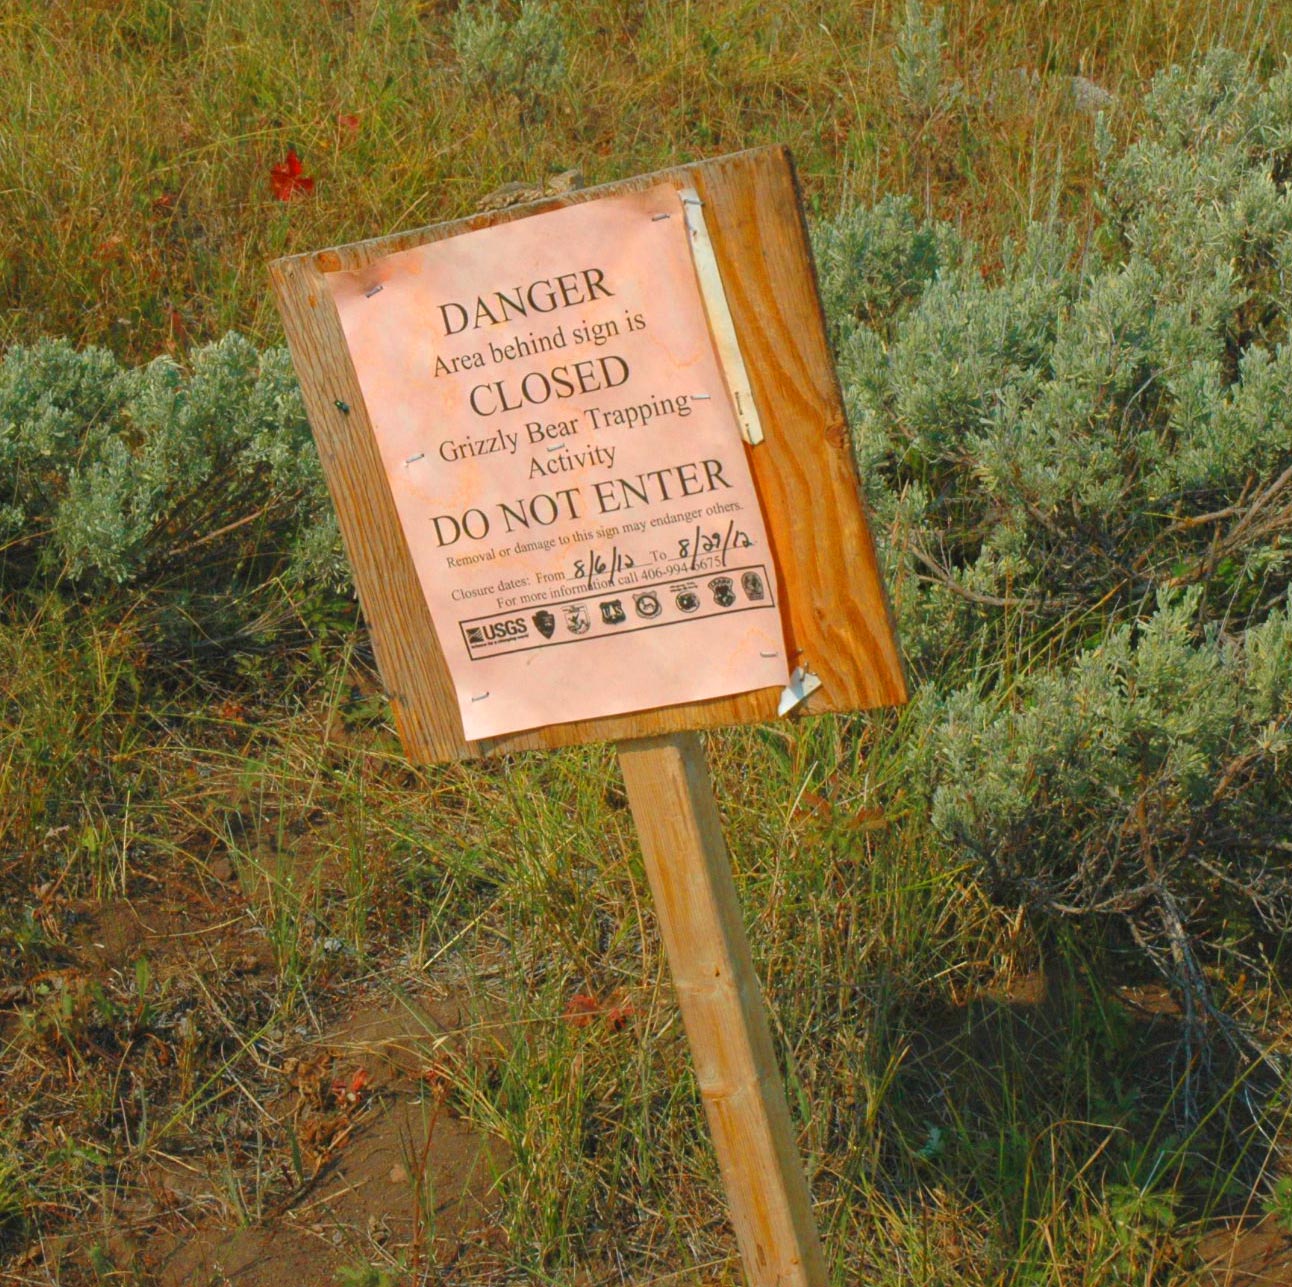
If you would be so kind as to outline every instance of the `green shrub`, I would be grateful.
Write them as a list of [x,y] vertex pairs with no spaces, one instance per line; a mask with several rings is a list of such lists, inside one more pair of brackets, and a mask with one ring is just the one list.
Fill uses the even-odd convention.
[[940,6],[934,7],[926,16],[920,0],[906,0],[904,10],[896,10],[893,16],[894,52],[899,96],[907,112],[918,119],[927,120],[959,93],[959,85],[945,83],[943,63],[946,46],[943,12]]
[[934,824],[977,858],[1001,897],[1050,909],[1149,914],[1163,888],[1192,902],[1224,888],[1277,931],[1282,928],[1288,887],[1278,856],[1292,823],[1292,788],[1286,778],[1286,757],[1292,745],[1292,612],[1283,610],[1238,638],[1194,637],[1199,589],[1167,599],[1144,624],[1119,626],[1105,641],[1078,654],[1069,663],[1030,675],[1006,696],[991,697],[972,687],[950,694],[939,712],[939,769],[932,807]]
[[497,96],[511,95],[524,109],[537,114],[543,102],[564,87],[567,71],[566,34],[558,13],[540,0],[522,0],[517,17],[509,22],[500,11],[496,0],[463,4],[454,14],[451,21],[452,40],[464,84],[469,91]]
[[819,264],[860,459],[905,648],[919,684],[909,726],[923,756],[924,803],[939,834],[974,865],[999,901],[1129,931],[1128,937],[1180,992],[1193,1040],[1211,1021],[1235,1035],[1211,996],[1202,962],[1275,957],[1292,922],[1286,839],[1292,832],[1292,618],[1289,614],[1292,525],[1292,65],[1262,84],[1237,57],[1221,52],[1154,82],[1142,135],[1119,151],[1100,121],[1102,226],[1081,240],[1056,218],[1032,228],[991,273],[951,225],[920,222],[899,202],[856,211],[816,232]]
[[985,275],[974,250],[948,225],[920,225],[894,202],[855,212],[817,233],[823,284],[834,313],[841,368],[870,499],[879,513],[907,651],[921,673],[933,674],[972,637],[1094,635],[1143,612],[1161,590],[1199,586],[1199,619],[1223,619],[1231,630],[1262,619],[1285,598],[1291,569],[1286,542],[1292,521],[1292,362],[1287,333],[1292,247],[1292,68],[1261,86],[1236,58],[1220,52],[1189,74],[1175,70],[1159,78],[1147,100],[1147,131],[1118,157],[1104,138],[1103,228],[1079,253],[1073,231],[1052,220],[1006,251],[1000,272]]
[[196,639],[261,633],[286,610],[282,590],[306,588],[321,594],[344,585],[346,575],[335,522],[286,350],[257,351],[249,342],[234,334],[194,353],[187,369],[166,357],[129,371],[102,350],[75,351],[65,340],[50,340],[10,349],[0,364],[0,593],[59,587],[100,601],[125,591],[153,602],[168,634]]

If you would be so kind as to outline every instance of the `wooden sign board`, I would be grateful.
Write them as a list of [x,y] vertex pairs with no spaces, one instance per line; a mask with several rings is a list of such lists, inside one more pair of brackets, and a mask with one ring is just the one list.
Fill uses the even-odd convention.
[[274,262],[271,275],[360,597],[403,743],[410,757],[429,761],[608,740],[618,741],[777,717],[780,686],[618,714],[555,723],[469,740],[443,643],[436,630],[336,304],[335,281],[373,271],[388,257],[457,236],[580,204],[668,186],[697,192],[762,431],[762,441],[743,447],[766,526],[789,665],[809,670],[821,684],[800,708],[808,712],[853,710],[901,704],[907,692],[862,502],[838,385],[829,353],[797,186],[788,150],[768,147],[595,188],[572,191],[539,203]]

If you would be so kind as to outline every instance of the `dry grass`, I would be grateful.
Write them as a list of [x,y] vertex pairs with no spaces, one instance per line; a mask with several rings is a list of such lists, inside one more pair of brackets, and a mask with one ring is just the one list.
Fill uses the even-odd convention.
[[[0,190],[3,195],[0,342],[58,332],[142,360],[239,327],[261,341],[277,339],[279,326],[266,297],[263,265],[274,256],[461,215],[496,184],[579,165],[593,182],[770,141],[793,145],[814,207],[824,212],[889,191],[910,191],[991,242],[1057,199],[1070,210],[1081,206],[1092,163],[1090,115],[1074,99],[1072,76],[1082,76],[1117,97],[1118,125],[1132,126],[1140,88],[1154,69],[1221,40],[1271,61],[1292,37],[1292,16],[1281,4],[1113,3],[1007,5],[983,0],[948,7],[944,82],[960,90],[943,101],[907,103],[899,92],[893,56],[897,2],[862,7],[847,0],[649,4],[592,3],[559,7],[567,64],[557,89],[540,97],[465,87],[451,37],[450,5],[422,0],[328,0],[307,12],[262,0],[11,0],[0,19]],[[286,203],[274,199],[269,172],[294,144],[316,185],[312,194]]]

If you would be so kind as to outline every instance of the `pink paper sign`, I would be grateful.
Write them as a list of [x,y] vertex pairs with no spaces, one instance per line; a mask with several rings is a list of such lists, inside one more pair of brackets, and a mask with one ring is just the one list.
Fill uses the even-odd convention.
[[788,669],[771,554],[743,444],[708,328],[676,188],[662,184],[643,192],[602,198],[431,243],[328,278],[407,541],[457,693],[465,733],[472,741],[545,725],[685,703],[787,683]]

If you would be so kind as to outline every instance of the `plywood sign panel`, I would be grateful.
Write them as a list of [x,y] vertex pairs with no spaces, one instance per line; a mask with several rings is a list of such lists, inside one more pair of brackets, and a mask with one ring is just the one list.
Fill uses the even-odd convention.
[[[846,710],[900,703],[906,695],[825,336],[791,163],[784,149],[762,149],[508,211],[274,263],[272,278],[383,674],[409,754],[428,759],[637,736],[774,718],[788,668],[802,665],[822,680],[807,709]],[[764,440],[743,444],[685,243],[680,193],[698,192]]]

